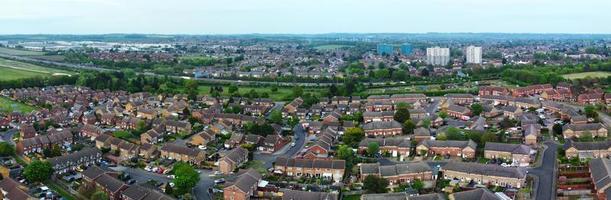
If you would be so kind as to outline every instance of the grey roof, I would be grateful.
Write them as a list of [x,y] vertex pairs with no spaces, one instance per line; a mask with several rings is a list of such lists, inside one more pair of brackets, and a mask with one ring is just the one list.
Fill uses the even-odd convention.
[[380,121],[370,122],[363,125],[363,129],[366,130],[384,129],[395,128],[402,128],[401,124],[398,122],[393,120],[391,121]]
[[130,186],[122,192],[122,195],[134,200],[168,200],[175,199],[160,192],[147,188],[137,185],[134,185]]
[[259,180],[261,180],[261,174],[256,171],[252,169],[250,169],[246,171],[242,171],[235,180],[236,181],[228,182],[226,183],[225,187],[235,186],[244,192],[248,192],[254,187],[258,184]]
[[484,150],[498,151],[505,152],[509,152],[513,154],[518,154],[529,155],[532,149],[528,146],[521,144],[512,144],[504,143],[486,142]]
[[65,163],[69,161],[73,161],[77,162],[77,163],[83,159],[89,160],[88,157],[98,157],[98,158],[102,156],[102,152],[97,149],[93,148],[85,148],[85,149],[69,154],[52,158],[48,159],[48,162],[52,165],[60,164]]
[[401,175],[404,174],[430,172],[428,171],[432,172],[431,167],[427,164],[423,162],[419,161],[420,162],[414,162],[397,164],[381,166],[379,163],[367,163],[361,164],[361,174],[378,174],[384,177]]
[[474,141],[470,140],[467,141],[451,140],[442,141],[438,140],[423,140],[420,145],[423,145],[427,147],[452,147],[463,148],[467,147],[467,146],[472,148],[475,150],[477,146],[477,145]]
[[320,192],[296,191],[298,190],[284,190],[283,193],[282,200],[338,200],[340,196],[336,193]]
[[610,178],[611,170],[611,161],[610,159],[602,158],[598,158],[590,161],[590,168],[593,184],[594,182],[595,188],[603,188],[611,185],[611,176]]
[[338,160],[316,159],[308,159],[294,158],[280,157],[276,159],[275,164],[277,166],[295,167],[310,168],[317,168],[338,169],[345,169],[345,160]]
[[118,192],[125,184],[121,181],[107,174],[102,174],[96,179],[95,180],[96,183],[102,187],[105,188],[110,191],[114,192]]
[[410,194],[404,193],[384,193],[380,194],[364,194],[361,199],[364,200],[444,200],[446,199],[444,195],[439,193],[430,194],[426,194],[415,196],[410,196]]
[[492,176],[496,176],[512,178],[522,179],[526,176],[525,172],[518,168],[510,167],[503,167],[499,165],[487,164],[472,163],[464,162],[459,162],[451,161],[445,165],[443,170],[446,170],[462,172],[470,174],[475,174]]
[[454,200],[503,200],[487,189],[481,188],[476,189],[467,191],[459,192],[451,194],[451,198],[453,197]]
[[595,131],[606,127],[600,123],[589,123],[587,124],[567,124],[563,126],[563,131],[567,130],[580,131]]
[[569,147],[573,147],[577,149],[578,150],[605,150],[611,147],[611,140],[604,140],[606,141],[592,142],[571,142],[573,141],[567,142],[567,150]]
[[241,147],[238,147],[233,149],[222,159],[226,159],[231,161],[234,163],[240,163],[246,160],[249,152],[245,149]]
[[414,135],[421,136],[430,136],[430,132],[429,129],[422,127],[418,128],[414,130]]
[[362,140],[359,144],[359,147],[367,147],[369,143],[373,142],[377,142],[378,143],[380,147],[388,146],[407,147],[411,147],[411,142],[408,137],[404,137],[398,136],[398,137],[378,138],[366,138]]
[[376,117],[389,116],[393,116],[394,114],[394,112],[392,111],[387,111],[377,112],[367,111],[363,113],[363,117]]

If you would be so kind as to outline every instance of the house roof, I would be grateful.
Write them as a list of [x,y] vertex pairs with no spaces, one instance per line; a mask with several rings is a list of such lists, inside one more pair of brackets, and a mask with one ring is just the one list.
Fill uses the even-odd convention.
[[454,193],[450,195],[450,198],[456,200],[503,200],[487,189],[482,188],[478,188],[478,189]]
[[402,128],[402,125],[398,122],[393,120],[391,121],[376,121],[367,123],[363,125],[363,129],[366,130],[386,129],[397,128]]
[[283,193],[282,200],[335,200],[339,199],[339,195],[337,193],[319,192],[298,191],[296,190],[284,190]]
[[411,194],[401,192],[399,193],[392,193],[370,194],[366,194],[362,195],[361,199],[364,200],[445,200],[445,199],[444,195],[439,193],[429,194],[424,194],[416,196],[412,196]]
[[523,144],[514,144],[502,143],[490,142],[486,142],[484,150],[498,151],[505,152],[509,152],[513,154],[516,154],[529,155],[532,150],[530,147]]
[[496,176],[521,179],[525,178],[526,174],[522,169],[510,167],[503,167],[499,165],[488,164],[484,164],[461,162],[451,161],[444,166],[444,170],[456,171],[471,174],[475,174],[491,176]]
[[225,185],[226,189],[228,187],[234,186],[246,193],[250,191],[251,189],[257,185],[262,176],[256,171],[252,169],[250,169],[246,171],[242,171],[238,172],[239,174],[235,180],[230,182],[227,182]]
[[378,174],[385,177],[392,176],[414,173],[420,173],[432,171],[431,167],[427,163],[421,162],[400,163],[402,164],[385,165],[383,166],[378,163],[365,163],[361,164],[361,174]]
[[400,137],[377,138],[366,138],[362,140],[359,144],[359,147],[367,147],[369,143],[373,142],[377,142],[378,143],[380,147],[389,146],[405,147],[409,147],[411,146],[411,142],[408,137],[404,137],[398,136]]
[[466,141],[452,140],[440,141],[442,140],[425,140],[420,143],[420,145],[423,145],[427,147],[450,147],[461,148],[470,147],[474,149],[476,149],[477,145],[474,141],[470,140]]

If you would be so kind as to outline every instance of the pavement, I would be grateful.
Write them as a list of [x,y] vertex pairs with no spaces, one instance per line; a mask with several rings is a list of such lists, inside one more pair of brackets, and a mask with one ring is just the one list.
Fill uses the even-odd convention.
[[529,174],[536,176],[535,182],[532,190],[537,192],[534,196],[534,199],[539,200],[550,200],[555,199],[556,195],[556,189],[555,191],[556,181],[557,165],[556,161],[558,144],[550,140],[543,143],[548,147],[545,150],[541,159],[542,161],[540,166],[529,169]]

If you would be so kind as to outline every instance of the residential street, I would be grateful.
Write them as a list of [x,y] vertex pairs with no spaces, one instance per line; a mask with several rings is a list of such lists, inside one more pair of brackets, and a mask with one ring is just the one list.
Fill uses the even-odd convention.
[[533,187],[533,191],[536,191],[534,198],[538,200],[550,200],[555,199],[556,193],[555,187],[556,183],[555,184],[557,168],[556,158],[557,156],[557,149],[558,145],[551,140],[549,140],[543,143],[548,146],[544,153],[542,158],[542,162],[540,166],[530,169],[529,172],[531,174],[537,176]]
[[292,157],[303,149],[306,143],[306,133],[302,126],[299,124],[294,127],[293,132],[296,139],[295,141],[295,146],[291,147],[289,143],[282,149],[272,154],[263,153],[257,152],[254,153],[254,160],[259,160],[263,162],[265,168],[271,168],[273,163],[276,159],[276,158],[284,156],[288,157]]

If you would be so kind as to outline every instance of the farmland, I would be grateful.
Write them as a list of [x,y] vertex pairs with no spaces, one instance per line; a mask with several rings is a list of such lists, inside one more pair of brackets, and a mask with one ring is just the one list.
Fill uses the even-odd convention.
[[[277,91],[273,92],[271,91],[271,87],[267,86],[268,87],[240,86],[238,89],[238,93],[245,94],[253,90],[260,94],[265,93],[269,94],[269,98],[275,101],[281,101],[290,100],[292,92],[292,88],[283,87],[279,87]],[[210,86],[200,86],[198,89],[200,94],[205,95],[210,94]],[[318,95],[324,90],[317,88],[304,88],[304,93],[310,92]],[[228,87],[223,87],[223,91],[222,96],[230,96],[228,91]]]
[[587,77],[594,78],[605,78],[609,76],[611,76],[611,72],[608,72],[599,71],[595,72],[589,72],[575,73],[562,75],[562,77],[568,79],[572,80],[577,79],[582,79]]
[[16,56],[40,56],[45,54],[42,52],[31,51],[25,50],[14,49],[10,48],[6,48],[0,47],[0,54],[4,54]]
[[32,64],[16,61],[4,59],[0,58],[0,80],[13,80],[38,76],[63,75],[70,75],[75,73],[73,72],[57,69],[44,67]]

